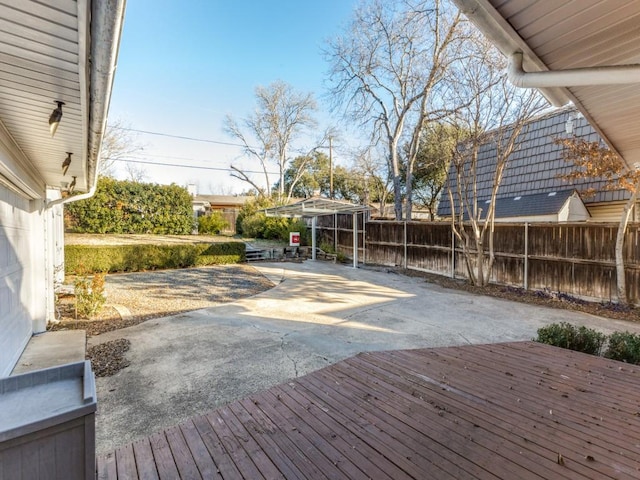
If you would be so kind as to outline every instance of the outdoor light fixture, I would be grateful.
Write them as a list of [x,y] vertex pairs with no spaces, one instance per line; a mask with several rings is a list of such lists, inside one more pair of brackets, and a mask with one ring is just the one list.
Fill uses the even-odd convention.
[[65,105],[65,103],[61,101],[54,101],[58,106],[54,109],[49,118],[50,131],[52,138],[56,132],[62,117],[62,105]]
[[66,152],[67,154],[67,156],[63,162],[62,165],[63,176],[66,175],[67,172],[71,163],[71,157],[72,153],[70,152]]
[[73,176],[72,179],[73,179],[71,183],[69,185],[68,192],[69,194],[73,193],[73,191],[76,185],[76,176]]

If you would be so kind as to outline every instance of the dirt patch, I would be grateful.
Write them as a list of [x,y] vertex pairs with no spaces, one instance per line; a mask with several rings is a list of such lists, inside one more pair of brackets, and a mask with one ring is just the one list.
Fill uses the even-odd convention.
[[539,291],[524,290],[523,288],[492,284],[484,287],[473,286],[466,281],[415,270],[389,267],[371,267],[393,273],[422,278],[427,282],[437,284],[445,288],[454,289],[468,292],[472,294],[490,296],[518,302],[555,308],[582,312],[606,318],[636,322],[640,321],[640,309],[621,305],[611,302],[591,302],[560,292],[553,292],[549,290]]
[[86,358],[91,361],[93,371],[97,377],[103,377],[113,375],[130,364],[125,357],[125,353],[130,349],[130,340],[122,338],[92,346],[87,349]]

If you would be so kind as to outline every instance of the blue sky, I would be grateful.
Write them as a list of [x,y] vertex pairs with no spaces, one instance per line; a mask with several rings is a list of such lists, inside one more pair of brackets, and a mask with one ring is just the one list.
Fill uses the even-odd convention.
[[[229,113],[240,119],[250,113],[255,105],[254,88],[281,79],[300,91],[314,93],[322,111],[318,116],[324,123],[332,121],[322,99],[328,66],[320,53],[327,38],[335,36],[348,21],[357,0],[326,0],[322,2],[295,0],[278,1],[190,0],[176,1],[128,0],[109,118],[120,119],[134,129],[191,137],[233,142],[223,131],[223,117]],[[237,148],[138,133],[135,138],[145,149],[135,156],[143,160],[227,168],[230,163],[247,168],[257,167],[249,159],[240,159],[241,150]],[[145,169],[148,180],[159,183],[197,183],[200,193],[238,193],[249,185],[230,178],[229,172],[145,165],[138,165]]]

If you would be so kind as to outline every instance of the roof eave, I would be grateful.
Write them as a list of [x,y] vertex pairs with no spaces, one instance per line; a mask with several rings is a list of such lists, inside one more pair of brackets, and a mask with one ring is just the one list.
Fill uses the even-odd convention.
[[[515,52],[522,52],[524,56],[524,67],[529,71],[541,72],[550,70],[511,26],[487,0],[453,0],[463,14],[508,58]],[[557,107],[562,106],[574,100],[567,88],[543,88],[539,90],[551,104]]]
[[97,180],[97,173],[99,168],[101,144],[106,126],[107,117],[117,62],[118,52],[123,26],[126,0],[103,0],[92,2],[91,51],[90,92],[90,103],[87,162],[88,166],[88,188],[93,189]]
[[[514,54],[518,52],[523,52],[523,67],[528,72],[539,72],[550,71],[547,66],[493,6],[488,0],[452,0],[460,10],[508,59]],[[613,151],[623,158],[614,144],[602,130],[591,114],[567,87],[556,87],[554,88],[537,88],[553,106],[561,106],[572,102]]]

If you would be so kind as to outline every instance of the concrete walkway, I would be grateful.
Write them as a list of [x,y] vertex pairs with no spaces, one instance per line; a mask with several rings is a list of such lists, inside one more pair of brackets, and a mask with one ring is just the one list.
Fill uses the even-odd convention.
[[126,354],[132,365],[114,376],[98,379],[97,451],[104,452],[208,410],[315,370],[363,351],[430,347],[526,340],[533,338],[538,328],[549,323],[565,321],[597,328],[603,331],[626,330],[640,332],[640,326],[579,313],[522,304],[445,289],[419,279],[386,272],[352,268],[325,262],[259,264],[255,267],[276,284],[275,288],[250,298],[217,307],[149,321],[136,326],[90,338],[90,345],[118,338],[129,338],[132,349]]

